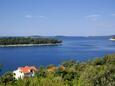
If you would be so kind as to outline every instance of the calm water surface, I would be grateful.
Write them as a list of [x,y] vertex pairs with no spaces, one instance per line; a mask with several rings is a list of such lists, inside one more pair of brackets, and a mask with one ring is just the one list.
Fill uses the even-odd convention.
[[34,47],[36,46],[30,47],[14,47],[0,48],[0,64],[3,64],[3,68],[1,74],[5,72],[6,71],[11,71],[15,69],[20,66],[30,65],[34,65],[38,66],[42,65],[47,66],[45,65],[53,64],[57,65],[66,60],[73,60],[84,61],[98,57],[105,56],[103,55],[115,53],[115,42],[109,40],[108,41],[109,37],[57,37],[62,40],[63,40],[63,44],[62,45],[54,46],[42,46]]

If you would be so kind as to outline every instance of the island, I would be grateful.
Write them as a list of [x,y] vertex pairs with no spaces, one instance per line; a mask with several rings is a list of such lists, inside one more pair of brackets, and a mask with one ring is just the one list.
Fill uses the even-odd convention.
[[110,40],[115,41],[115,36],[112,36],[110,39]]
[[18,46],[40,46],[53,45],[61,44],[62,42],[62,41],[57,39],[51,38],[39,38],[25,37],[1,37],[0,40],[0,47],[6,47],[15,46],[13,47]]

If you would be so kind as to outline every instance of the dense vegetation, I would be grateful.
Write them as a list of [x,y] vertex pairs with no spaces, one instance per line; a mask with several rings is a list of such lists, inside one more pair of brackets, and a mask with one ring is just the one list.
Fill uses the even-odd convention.
[[2,37],[4,38],[0,38],[0,45],[9,45],[22,44],[52,44],[61,43],[62,41],[56,39],[46,38],[38,38],[24,37]]
[[47,68],[49,68],[53,66],[54,65],[51,65],[47,67],[46,68],[41,66],[35,76],[36,77],[26,78],[22,80],[16,80],[13,78],[13,74],[9,72],[0,77],[0,86],[115,86],[115,54],[112,55],[108,55],[103,57],[104,58],[99,58],[86,62],[78,62],[71,60],[72,61],[67,61],[61,64],[62,65],[66,68],[64,69],[59,67],[54,71],[51,72],[47,71]]

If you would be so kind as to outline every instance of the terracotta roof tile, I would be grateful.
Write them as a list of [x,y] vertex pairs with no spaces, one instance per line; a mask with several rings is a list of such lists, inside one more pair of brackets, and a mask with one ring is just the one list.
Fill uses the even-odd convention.
[[32,71],[37,71],[36,67],[32,66],[26,66],[24,67],[20,67],[18,68],[22,71],[20,72],[26,73],[30,73],[32,69]]

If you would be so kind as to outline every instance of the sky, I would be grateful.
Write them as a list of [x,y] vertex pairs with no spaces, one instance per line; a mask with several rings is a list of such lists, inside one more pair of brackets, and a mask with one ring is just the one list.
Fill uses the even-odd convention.
[[61,35],[66,36],[92,36],[115,35],[115,0],[0,0],[0,36],[28,36],[32,35],[51,36]]

